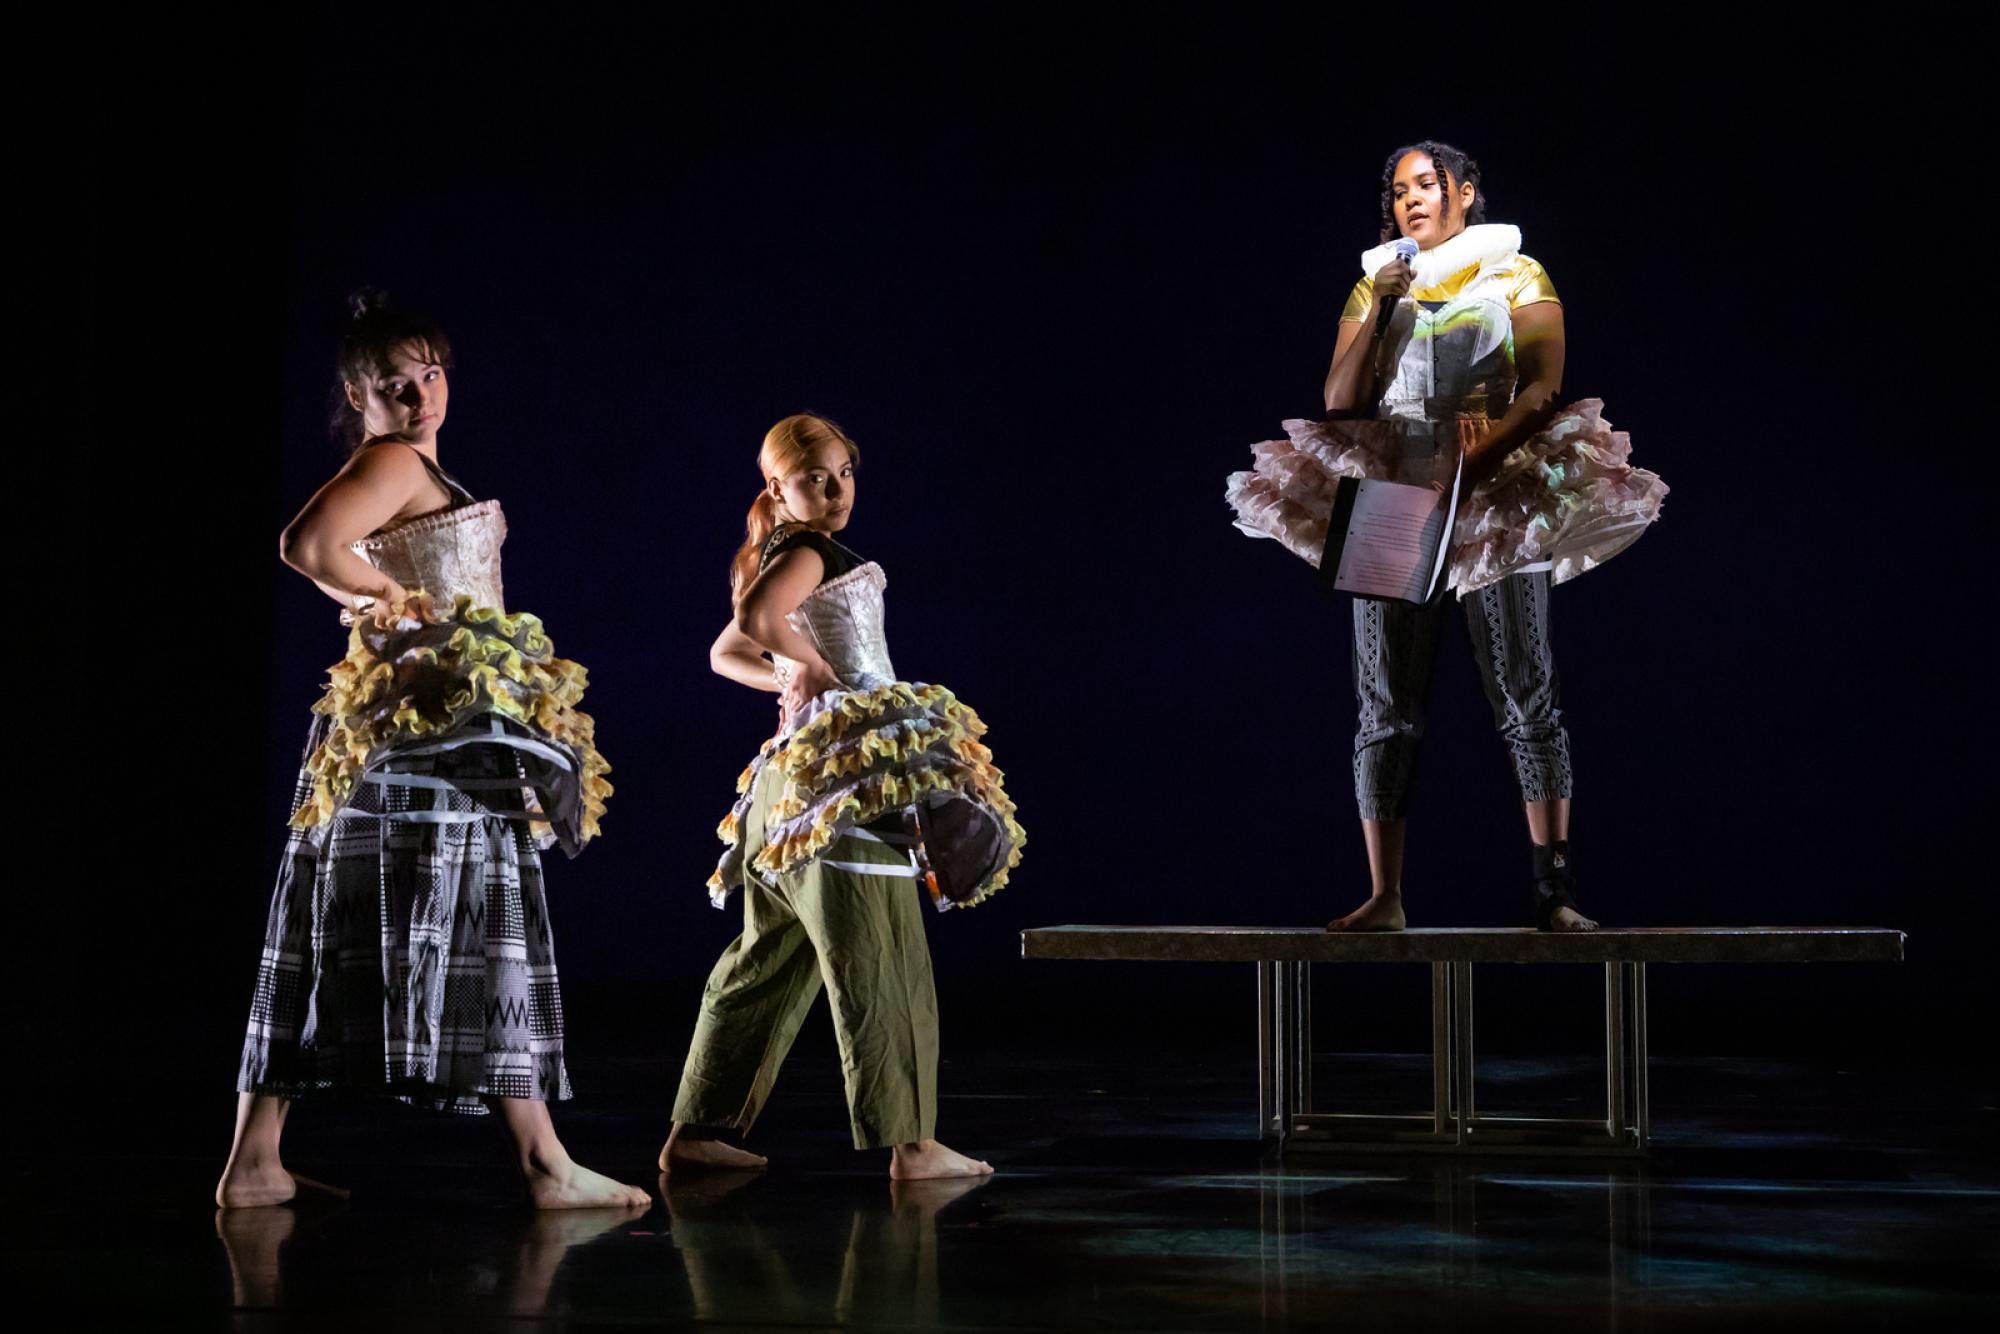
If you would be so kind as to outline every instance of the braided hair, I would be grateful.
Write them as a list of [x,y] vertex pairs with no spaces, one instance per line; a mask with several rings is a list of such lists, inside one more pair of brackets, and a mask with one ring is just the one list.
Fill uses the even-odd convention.
[[1474,200],[1466,214],[1465,222],[1467,226],[1485,223],[1486,197],[1477,162],[1462,150],[1441,141],[1425,140],[1398,148],[1388,156],[1382,171],[1380,240],[1386,242],[1398,235],[1394,218],[1394,175],[1400,160],[1412,153],[1421,153],[1429,158],[1442,179],[1443,221],[1451,215],[1457,186],[1468,183],[1474,186]]

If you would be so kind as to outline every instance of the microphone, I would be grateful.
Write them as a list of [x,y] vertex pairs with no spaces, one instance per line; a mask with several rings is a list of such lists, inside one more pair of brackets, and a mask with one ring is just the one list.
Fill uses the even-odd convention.
[[[1372,335],[1373,341],[1380,343],[1385,337],[1400,297],[1392,295],[1381,299]],[[1412,238],[1401,237],[1394,244],[1395,256],[1407,263],[1413,262],[1419,251],[1419,246]]]

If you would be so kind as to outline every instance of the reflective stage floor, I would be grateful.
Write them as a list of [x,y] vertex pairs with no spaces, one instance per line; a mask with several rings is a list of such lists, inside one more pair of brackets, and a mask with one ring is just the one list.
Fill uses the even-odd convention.
[[[1992,1306],[2000,1244],[2000,1176],[1991,1147],[1996,1115],[1987,1076],[1849,1071],[1793,1062],[1655,1060],[1656,1152],[1646,1161],[1270,1158],[1253,1137],[1254,1083],[1243,1052],[1176,1064],[1095,1058],[960,1058],[946,1067],[940,1135],[1000,1169],[985,1182],[890,1184],[884,1154],[850,1150],[831,1052],[796,1053],[752,1145],[774,1158],[768,1173],[661,1180],[650,1166],[662,1136],[669,1069],[593,1067],[583,1100],[558,1113],[575,1157],[656,1191],[652,1210],[536,1216],[517,1202],[496,1125],[381,1106],[303,1106],[292,1119],[287,1153],[295,1170],[352,1187],[349,1203],[220,1213],[204,1203],[225,1149],[230,1096],[164,1121],[134,1102],[113,1151],[17,1161],[10,1184],[8,1268],[14,1303],[44,1303],[50,1328],[929,1328],[998,1330],[1515,1327],[1545,1329],[1965,1327]],[[1600,1076],[1589,1067],[1494,1059],[1481,1064],[1482,1103],[1588,1101]],[[1320,1061],[1321,1089],[1422,1087],[1426,1058],[1350,1056]]]

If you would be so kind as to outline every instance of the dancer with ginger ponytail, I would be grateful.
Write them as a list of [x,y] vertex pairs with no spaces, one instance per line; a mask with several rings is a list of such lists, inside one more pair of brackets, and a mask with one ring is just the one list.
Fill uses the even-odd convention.
[[760,1167],[767,1161],[718,1137],[751,1127],[822,984],[829,995],[856,1149],[891,1148],[890,1175],[898,1179],[980,1176],[993,1169],[935,1141],[938,1015],[920,900],[942,909],[979,903],[1004,886],[1025,841],[974,712],[942,687],[900,680],[891,665],[884,633],[884,570],[838,541],[854,510],[859,449],[833,422],[802,413],[782,420],[766,434],[759,461],[766,482],[747,516],[747,536],[730,570],[734,615],[711,649],[710,663],[719,675],[780,696],[780,726],[738,781],[739,799],[719,831],[728,847],[708,887],[716,908],[741,887],[745,927],[711,972],[659,1165],[664,1173],[700,1167]]

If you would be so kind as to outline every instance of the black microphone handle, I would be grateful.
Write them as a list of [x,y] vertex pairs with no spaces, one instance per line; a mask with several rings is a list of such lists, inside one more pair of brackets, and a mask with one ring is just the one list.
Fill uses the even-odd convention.
[[1375,324],[1372,331],[1372,340],[1377,343],[1385,339],[1400,298],[1394,294],[1381,298],[1378,307]]

